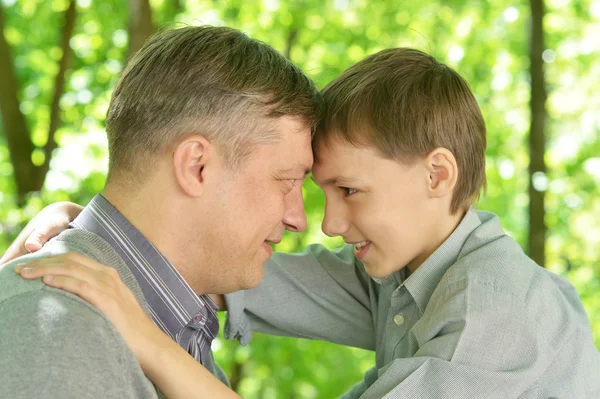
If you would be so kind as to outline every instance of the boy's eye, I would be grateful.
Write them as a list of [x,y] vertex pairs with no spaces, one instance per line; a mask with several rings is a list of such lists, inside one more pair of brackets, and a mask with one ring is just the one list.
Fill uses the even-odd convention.
[[356,193],[357,191],[357,190],[350,188],[344,187],[340,187],[342,190],[344,194],[345,197],[350,196]]

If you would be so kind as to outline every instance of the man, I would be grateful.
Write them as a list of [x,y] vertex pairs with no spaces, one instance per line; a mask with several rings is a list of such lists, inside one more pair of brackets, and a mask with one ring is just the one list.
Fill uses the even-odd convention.
[[284,230],[302,231],[306,224],[300,184],[312,166],[311,132],[320,119],[321,102],[314,84],[295,66],[269,46],[226,27],[190,27],[157,33],[131,60],[113,94],[106,121],[110,161],[106,186],[102,194],[96,196],[66,231],[34,255],[20,258],[0,268],[0,397],[23,398],[39,397],[58,398],[147,398],[157,395],[120,335],[105,317],[76,296],[45,286],[39,281],[24,281],[14,273],[15,265],[37,258],[75,251],[114,268],[155,322],[167,334],[224,383],[228,380],[214,362],[209,346],[219,330],[216,306],[205,293],[227,293],[256,286],[262,277],[263,263],[271,256],[270,242],[280,242]]

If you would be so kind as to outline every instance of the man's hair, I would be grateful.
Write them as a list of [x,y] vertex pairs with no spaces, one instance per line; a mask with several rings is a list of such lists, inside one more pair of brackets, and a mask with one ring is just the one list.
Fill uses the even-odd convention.
[[443,147],[452,152],[458,164],[459,174],[451,205],[452,214],[476,201],[482,188],[486,185],[485,168],[486,128],[481,112],[467,83],[458,73],[429,55],[417,50],[405,48],[385,50],[368,57],[348,69],[323,89],[322,94],[328,110],[314,137],[313,148],[320,144],[330,145],[336,138],[356,146],[373,146],[386,158],[409,164],[423,157],[436,148]]
[[109,176],[125,174],[138,180],[152,167],[153,157],[174,148],[181,140],[194,134],[201,134],[213,142],[223,154],[227,165],[233,170],[241,165],[256,145],[278,141],[279,135],[274,130],[272,121],[278,116],[297,116],[313,131],[322,115],[322,101],[314,83],[297,67],[271,47],[234,29],[226,27],[199,26],[161,31],[149,39],[130,61],[114,91],[107,116],[106,124],[109,146]]

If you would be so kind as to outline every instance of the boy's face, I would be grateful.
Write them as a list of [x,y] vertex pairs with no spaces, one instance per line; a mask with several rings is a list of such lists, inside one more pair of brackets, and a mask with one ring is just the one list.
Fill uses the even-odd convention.
[[435,235],[438,212],[428,189],[430,182],[430,172],[423,162],[418,161],[411,165],[404,165],[396,161],[382,158],[373,147],[359,148],[335,139],[331,146],[321,145],[316,148],[320,163],[313,166],[313,178],[325,193],[326,199],[325,215],[322,226],[323,231],[330,236],[342,236],[345,242],[355,245],[355,255],[362,261],[370,275],[377,278],[385,277],[406,266],[413,272],[436,248],[431,239]]

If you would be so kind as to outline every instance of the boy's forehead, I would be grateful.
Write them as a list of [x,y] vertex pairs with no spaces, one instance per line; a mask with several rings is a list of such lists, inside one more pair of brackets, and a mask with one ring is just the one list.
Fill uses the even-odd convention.
[[320,186],[342,184],[347,184],[355,180],[356,165],[352,162],[355,158],[356,152],[362,150],[348,143],[344,143],[339,140],[336,140],[329,143],[323,143],[314,147],[315,155],[315,162],[312,169],[313,180]]
[[324,140],[313,142],[313,149],[315,160],[315,164],[324,165],[331,165],[348,159],[350,160],[355,157],[376,154],[380,153],[375,146],[369,144],[357,143],[349,141],[339,137],[331,137]]

